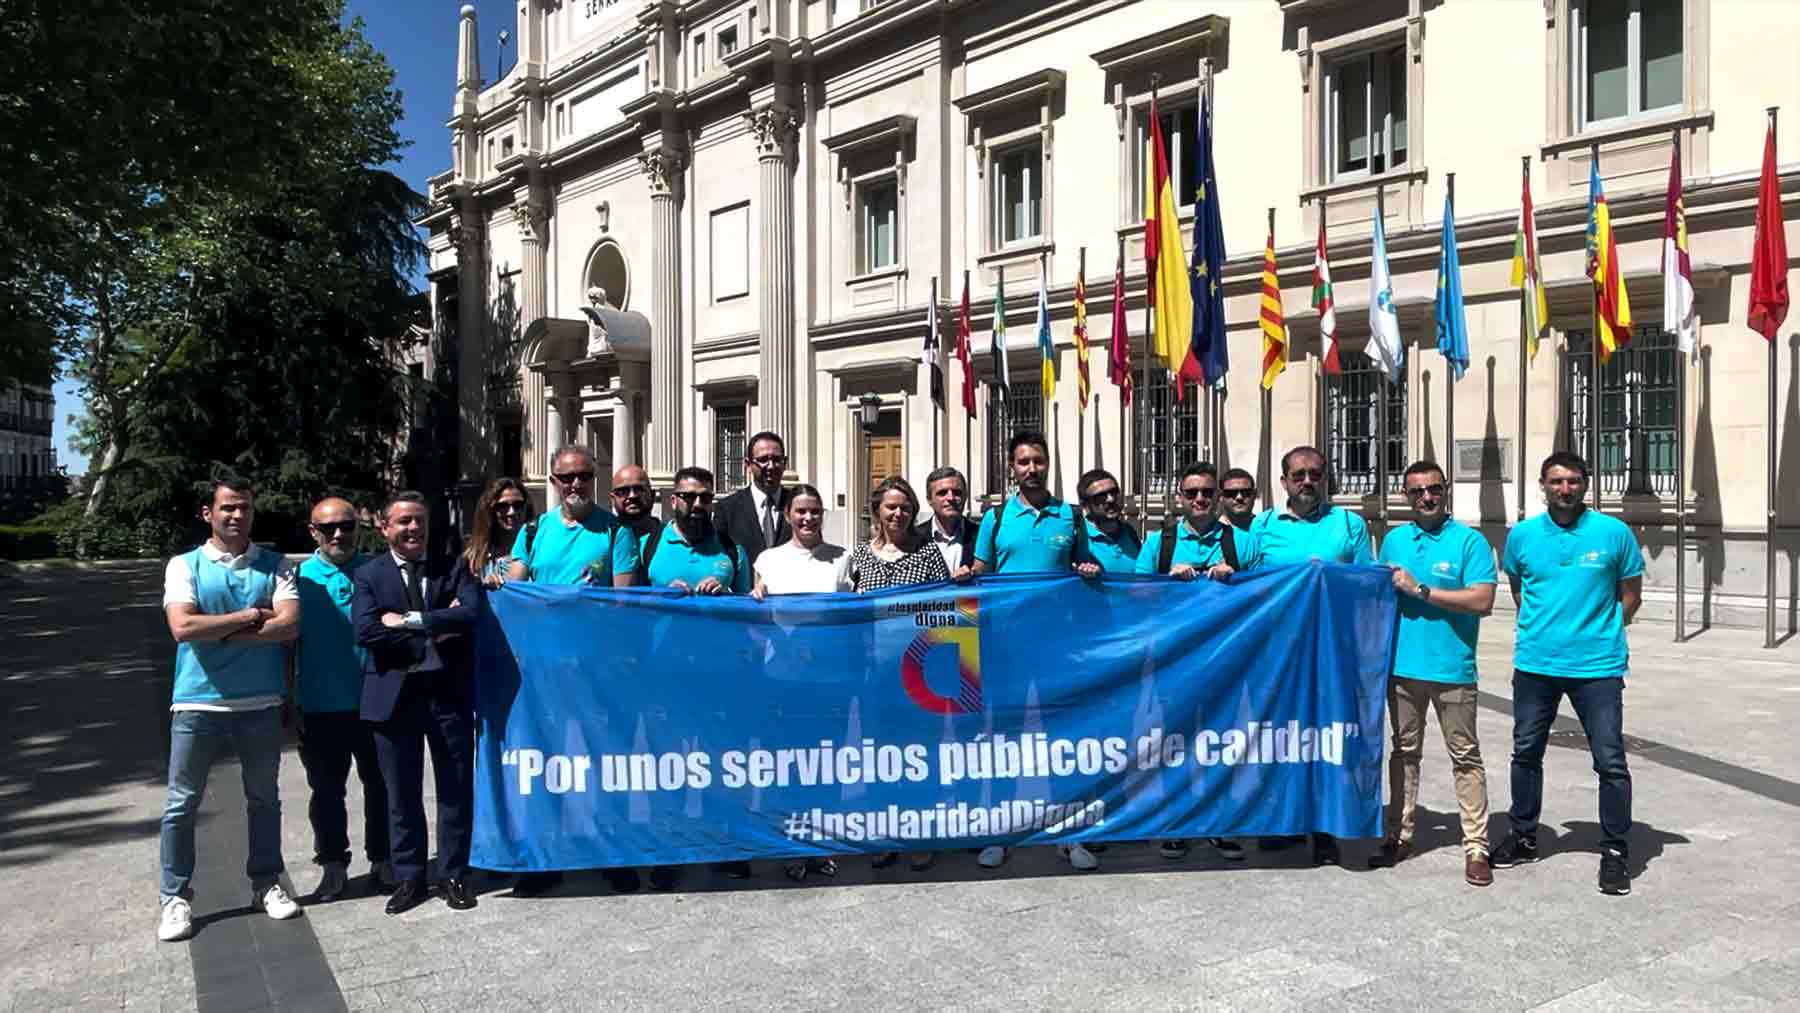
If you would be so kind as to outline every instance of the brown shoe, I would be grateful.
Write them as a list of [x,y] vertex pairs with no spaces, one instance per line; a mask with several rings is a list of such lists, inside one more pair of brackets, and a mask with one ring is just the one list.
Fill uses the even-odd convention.
[[1476,853],[1468,855],[1465,862],[1465,879],[1471,886],[1484,887],[1492,885],[1493,877],[1488,859],[1485,854]]
[[1412,845],[1410,841],[1398,841],[1390,840],[1384,842],[1378,851],[1368,859],[1368,867],[1372,869],[1392,867],[1407,859],[1412,854]]

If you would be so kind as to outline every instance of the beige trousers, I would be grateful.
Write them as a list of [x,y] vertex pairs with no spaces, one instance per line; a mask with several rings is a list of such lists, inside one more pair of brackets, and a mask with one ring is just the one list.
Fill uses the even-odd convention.
[[1476,727],[1477,685],[1442,683],[1394,676],[1390,680],[1388,706],[1393,738],[1389,767],[1390,798],[1386,821],[1389,840],[1410,843],[1413,837],[1427,707],[1434,709],[1451,759],[1462,828],[1465,854],[1487,854],[1488,803],[1485,770],[1480,752]]

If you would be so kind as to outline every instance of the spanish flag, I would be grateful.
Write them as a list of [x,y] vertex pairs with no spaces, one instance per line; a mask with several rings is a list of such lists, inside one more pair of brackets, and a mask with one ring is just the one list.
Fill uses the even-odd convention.
[[1587,273],[1596,286],[1595,319],[1596,339],[1600,363],[1609,361],[1611,354],[1630,341],[1631,315],[1627,295],[1618,264],[1618,256],[1607,203],[1596,163],[1591,164],[1589,213],[1587,235]]
[[1273,211],[1271,211],[1263,265],[1260,326],[1263,337],[1262,386],[1267,390],[1272,390],[1275,381],[1285,368],[1288,360],[1288,342],[1277,269],[1277,262],[1273,242]]
[[[1175,194],[1171,183],[1156,100],[1153,95],[1150,111],[1152,159],[1148,159],[1145,218],[1145,261],[1149,280],[1148,297],[1153,314],[1152,352],[1172,374],[1177,374],[1187,354],[1192,332],[1192,302],[1183,249]],[[1182,388],[1176,383],[1177,397]]]

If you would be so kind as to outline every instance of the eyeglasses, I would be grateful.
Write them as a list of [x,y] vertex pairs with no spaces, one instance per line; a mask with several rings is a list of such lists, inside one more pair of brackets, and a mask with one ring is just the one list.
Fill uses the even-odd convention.
[[1097,502],[1120,499],[1121,495],[1120,491],[1116,488],[1109,488],[1091,492],[1083,497],[1084,501],[1091,502]]
[[525,503],[518,501],[502,501],[495,504],[494,511],[499,514],[524,513],[527,508]]
[[1183,487],[1179,490],[1184,499],[1212,499],[1217,498],[1218,492],[1216,488],[1206,487]]
[[639,484],[614,487],[613,494],[621,497],[638,496],[648,496],[652,493],[649,485]]
[[672,496],[690,505],[697,505],[708,506],[713,502],[714,494],[709,491],[674,491]]
[[785,456],[776,455],[748,459],[751,463],[763,468],[783,466],[788,462]]
[[1296,469],[1287,473],[1286,477],[1296,480],[1303,479],[1310,479],[1316,481],[1324,479],[1324,471],[1321,469]]
[[552,476],[559,484],[566,485],[591,483],[595,479],[595,474],[592,470],[560,474],[552,474]]
[[1407,487],[1404,491],[1407,498],[1418,498],[1423,495],[1428,494],[1434,497],[1440,498],[1446,493],[1446,486],[1440,482],[1428,485],[1413,487]]
[[343,521],[339,522],[328,522],[312,524],[313,529],[329,537],[344,533],[350,533],[355,531],[358,525],[358,521]]
[[1234,499],[1253,499],[1257,491],[1253,488],[1243,488],[1225,489],[1220,494],[1221,498]]

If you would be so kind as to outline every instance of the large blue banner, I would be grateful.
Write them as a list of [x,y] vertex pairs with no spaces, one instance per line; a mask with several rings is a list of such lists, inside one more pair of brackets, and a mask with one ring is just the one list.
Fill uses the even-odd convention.
[[1241,575],[1227,583],[1140,578],[1004,577],[870,595],[810,595],[768,599],[694,597],[667,590],[566,588],[514,583],[491,595],[478,651],[475,865],[498,870],[586,868],[985,846],[1323,832],[1346,838],[1379,836],[1385,690],[1398,621],[1388,570],[1315,563]]

